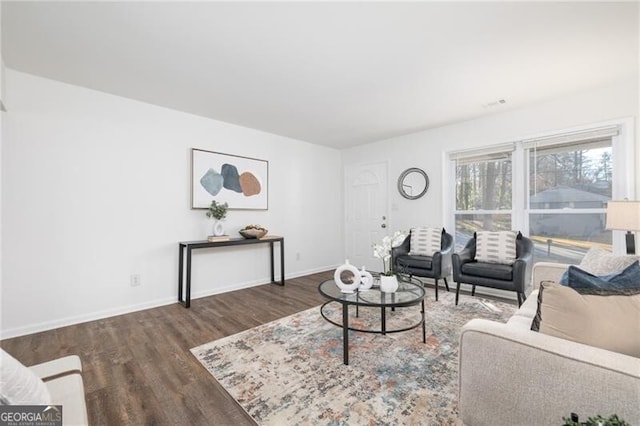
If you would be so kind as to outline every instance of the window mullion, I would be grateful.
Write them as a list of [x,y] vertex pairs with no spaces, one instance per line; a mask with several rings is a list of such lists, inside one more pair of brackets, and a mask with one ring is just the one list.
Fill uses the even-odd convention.
[[527,171],[526,151],[523,147],[522,143],[516,143],[515,148],[512,154],[513,171],[512,176],[512,224],[514,230],[519,230],[525,235],[529,235],[529,231],[527,225],[528,220],[525,220],[525,207],[528,198],[527,185],[528,175],[519,171]]

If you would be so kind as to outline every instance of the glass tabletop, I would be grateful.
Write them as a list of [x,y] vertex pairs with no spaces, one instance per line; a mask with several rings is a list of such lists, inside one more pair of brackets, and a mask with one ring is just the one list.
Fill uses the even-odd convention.
[[425,291],[422,285],[400,279],[398,281],[398,288],[396,292],[392,293],[385,293],[380,291],[379,282],[374,282],[374,286],[370,290],[355,291],[352,293],[342,293],[332,278],[319,284],[318,290],[324,296],[332,300],[345,304],[365,306],[375,306],[379,307],[383,306],[394,307],[411,306],[419,303],[425,298]]

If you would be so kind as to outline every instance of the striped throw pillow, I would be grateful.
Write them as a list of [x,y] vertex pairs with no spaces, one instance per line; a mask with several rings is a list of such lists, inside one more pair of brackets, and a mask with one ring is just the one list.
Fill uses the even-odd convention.
[[441,251],[441,244],[442,228],[411,228],[410,245],[410,250],[409,255],[433,256],[437,252]]
[[513,264],[516,259],[516,243],[517,233],[513,231],[501,231],[495,232],[481,231],[476,233],[476,254],[475,259],[479,262],[506,264]]

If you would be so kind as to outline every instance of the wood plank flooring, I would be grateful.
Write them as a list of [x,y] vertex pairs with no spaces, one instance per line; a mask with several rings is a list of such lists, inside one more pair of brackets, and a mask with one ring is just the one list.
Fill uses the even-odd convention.
[[[319,282],[333,277],[333,270],[288,280],[285,287],[270,284],[193,300],[189,310],[176,303],[171,305],[66,327],[2,341],[0,345],[25,365],[31,365],[71,354],[80,355],[84,371],[83,376],[90,423],[94,425],[255,425],[253,421],[189,352],[191,348],[295,313],[321,304],[324,300],[317,290]],[[426,297],[433,297],[433,285],[426,285],[431,288]]]
[[270,284],[193,300],[189,310],[176,303],[171,305],[1,341],[0,345],[25,365],[32,365],[70,354],[77,354],[82,359],[85,390],[90,423],[98,425],[254,425],[252,420],[190,353],[191,348],[321,304],[323,299],[316,289],[319,282],[333,277],[333,270],[288,280],[285,287]]

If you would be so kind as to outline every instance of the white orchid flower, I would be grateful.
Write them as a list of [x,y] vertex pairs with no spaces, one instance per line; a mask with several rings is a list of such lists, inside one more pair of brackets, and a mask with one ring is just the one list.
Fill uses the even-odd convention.
[[393,236],[392,238],[392,242],[391,244],[394,248],[399,246],[403,243],[406,238],[406,235],[401,231],[396,231]]
[[384,236],[381,241],[381,244],[374,244],[373,247],[374,252],[373,253],[374,257],[379,258],[383,260],[384,272],[387,272],[387,262],[391,256],[391,249],[397,247],[403,243],[406,237],[405,233],[401,231],[397,231],[391,236]]

